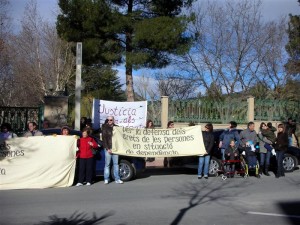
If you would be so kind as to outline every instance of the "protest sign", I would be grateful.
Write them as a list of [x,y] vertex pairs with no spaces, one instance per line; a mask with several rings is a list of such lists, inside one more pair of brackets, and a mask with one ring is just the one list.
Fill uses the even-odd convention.
[[205,149],[202,136],[201,126],[194,126],[190,127],[171,129],[142,129],[132,128],[118,127],[114,127],[113,131],[112,146],[112,150],[114,154],[125,155],[139,157],[169,157],[184,156],[201,155],[205,154]]
[[7,189],[43,188],[56,187],[64,187],[71,186],[73,183],[75,172],[77,139],[73,136],[62,136],[40,136],[24,138],[13,138],[1,143],[0,148],[0,190]]
[[93,110],[92,114],[93,128],[95,129],[99,129],[105,121],[108,116],[113,116],[117,125],[125,127],[138,127],[140,128],[145,127],[147,114],[147,101],[127,102],[119,102],[109,101],[94,99],[93,102]]

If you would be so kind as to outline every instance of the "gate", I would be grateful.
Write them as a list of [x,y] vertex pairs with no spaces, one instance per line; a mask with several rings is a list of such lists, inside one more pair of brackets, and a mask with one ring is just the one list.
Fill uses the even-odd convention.
[[18,135],[22,134],[23,132],[27,130],[27,123],[30,122],[35,122],[38,124],[38,128],[41,129],[42,125],[43,113],[43,108],[42,106],[40,107],[0,107],[0,124],[4,123],[8,123],[12,125],[12,130]]

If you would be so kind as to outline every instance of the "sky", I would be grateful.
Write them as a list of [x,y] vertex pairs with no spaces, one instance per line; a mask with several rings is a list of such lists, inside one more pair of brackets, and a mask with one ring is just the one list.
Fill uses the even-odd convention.
[[[287,16],[290,14],[296,15],[300,15],[300,8],[299,4],[297,0],[262,0],[262,12],[264,16],[264,19],[269,20],[276,20],[282,17]],[[57,12],[60,10],[57,4],[58,0],[36,0],[39,13],[45,21],[51,22],[55,23],[56,21]],[[20,22],[21,22],[24,12],[25,6],[31,0],[9,0],[11,8],[11,14],[10,14],[13,19],[13,28],[14,32],[18,32],[21,28]],[[118,67],[119,74],[121,79],[121,83],[125,83],[124,77],[125,71],[125,67]],[[137,72],[135,70],[134,75],[137,75]],[[197,0],[200,1],[205,1],[203,0]],[[217,0],[222,1],[224,0]],[[233,1],[239,1],[235,0]]]
[[[289,13],[294,14],[300,14],[300,8],[299,3],[295,0],[262,0],[262,7],[263,13],[265,18],[269,20],[275,20],[283,16],[288,16]],[[57,4],[58,0],[36,0],[37,2],[38,8],[41,15],[44,19],[49,21],[55,23],[56,17],[56,12],[58,12],[58,6]],[[13,22],[14,30],[20,30],[20,22],[22,18],[24,12],[25,6],[30,0],[9,0],[11,7],[11,17],[13,18]],[[221,1],[223,0],[218,0]]]

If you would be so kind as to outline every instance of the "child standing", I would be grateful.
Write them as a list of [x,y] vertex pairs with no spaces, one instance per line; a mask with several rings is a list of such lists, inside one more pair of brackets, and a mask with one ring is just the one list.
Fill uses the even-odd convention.
[[77,144],[79,149],[78,153],[79,163],[79,180],[76,186],[82,186],[84,181],[87,181],[86,185],[90,186],[92,182],[93,172],[93,148],[97,148],[99,146],[93,138],[89,136],[90,132],[89,128],[84,128],[82,132],[82,138],[79,139]]
[[[225,150],[225,160],[237,160],[238,156],[238,152],[239,153],[235,144],[235,141],[231,139],[229,147]],[[226,162],[224,167],[226,175],[227,174],[232,176],[230,177],[233,177],[235,172],[235,163],[231,162]]]

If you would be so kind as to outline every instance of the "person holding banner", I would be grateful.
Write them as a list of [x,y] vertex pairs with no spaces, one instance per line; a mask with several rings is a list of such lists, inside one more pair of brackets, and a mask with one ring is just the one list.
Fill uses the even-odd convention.
[[79,149],[78,153],[79,163],[79,178],[78,182],[75,186],[82,186],[85,179],[86,183],[87,186],[91,185],[93,176],[93,153],[92,148],[97,148],[98,146],[97,142],[91,137],[89,137],[90,131],[88,128],[84,128],[82,132],[82,138],[79,139],[77,144]]
[[8,123],[3,123],[1,126],[0,139],[5,140],[10,139],[16,137],[17,137],[17,135],[11,131],[11,125]]
[[67,126],[63,126],[61,129],[61,135],[63,135],[68,136],[70,133],[70,128]]
[[102,137],[103,145],[105,153],[105,158],[104,177],[104,184],[108,184],[109,183],[110,171],[111,159],[113,162],[113,168],[115,180],[115,183],[120,184],[124,183],[122,182],[124,181],[120,180],[119,171],[118,159],[119,159],[118,155],[112,153],[112,143],[113,127],[118,125],[114,125],[114,117],[112,116],[108,116],[107,119],[107,123],[103,124],[102,127]]
[[43,136],[43,133],[41,131],[37,130],[37,124],[34,122],[29,122],[28,125],[28,131],[23,135],[24,137],[39,136]]
[[[164,162],[164,167],[169,167],[167,166],[172,167],[173,165],[173,158],[171,157],[164,157],[164,161],[163,164]],[[174,128],[174,123],[173,121],[169,121],[167,125],[167,129]]]
[[[198,173],[198,179],[200,179],[202,178],[202,174],[204,174],[204,178],[207,179],[208,179],[209,166],[210,160],[210,154],[214,146],[214,137],[212,133],[213,131],[213,125],[210,123],[209,123],[205,125],[205,131],[202,132],[203,140],[205,148],[206,153],[205,154],[200,156],[199,158]],[[204,171],[203,169],[204,166]]]
[[[146,127],[144,128],[149,129],[154,129],[154,125],[152,120],[147,120],[146,125]],[[155,158],[151,157],[150,157],[146,158],[147,163],[148,162],[152,162],[155,161]]]

